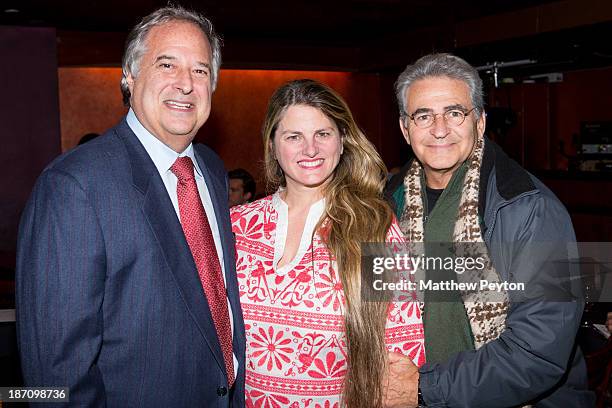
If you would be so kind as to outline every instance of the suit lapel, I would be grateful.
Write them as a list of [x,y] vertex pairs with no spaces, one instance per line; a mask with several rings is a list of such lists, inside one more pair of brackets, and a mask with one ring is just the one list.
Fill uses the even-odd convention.
[[119,133],[125,143],[131,163],[132,171],[132,177],[135,188],[143,195],[142,210],[151,227],[153,232],[162,251],[168,267],[174,278],[187,308],[221,368],[225,371],[225,367],[220,345],[207,301],[205,297],[195,264],[177,216],[164,184],[153,162],[124,120],[119,127]]

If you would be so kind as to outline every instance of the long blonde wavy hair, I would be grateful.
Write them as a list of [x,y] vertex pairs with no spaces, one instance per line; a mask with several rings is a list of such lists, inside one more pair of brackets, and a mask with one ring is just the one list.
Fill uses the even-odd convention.
[[284,175],[275,157],[273,143],[277,127],[288,107],[295,105],[304,105],[317,108],[335,123],[342,137],[344,150],[331,179],[324,188],[323,194],[326,200],[325,211],[317,226],[318,231],[324,221],[327,232],[322,235],[328,249],[336,260],[345,298],[345,312],[344,321],[348,352],[348,367],[343,390],[343,403],[350,407],[382,407],[382,378],[386,366],[385,327],[388,310],[388,301],[367,288],[371,285],[361,285],[361,242],[384,242],[393,217],[392,212],[382,197],[386,173],[386,167],[373,145],[358,127],[345,101],[334,90],[323,84],[307,78],[286,83],[273,94],[269,103],[263,129],[265,171],[268,187],[272,191],[287,184]]

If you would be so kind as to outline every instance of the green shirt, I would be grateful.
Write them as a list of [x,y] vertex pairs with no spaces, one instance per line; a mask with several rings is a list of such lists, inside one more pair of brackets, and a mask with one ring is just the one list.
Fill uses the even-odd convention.
[[[460,291],[431,291],[425,293],[425,312],[423,316],[425,335],[426,358],[429,363],[443,362],[459,352],[474,349],[473,338],[469,321],[463,303]],[[427,216],[424,222],[424,235],[426,255],[430,257],[453,257],[452,248],[448,248],[448,243],[452,243],[454,228],[457,216],[467,165],[463,164],[453,175],[449,183],[431,209],[428,208],[425,180],[422,179],[423,200]],[[425,278],[434,281],[456,281],[456,273],[452,270],[427,270]]]

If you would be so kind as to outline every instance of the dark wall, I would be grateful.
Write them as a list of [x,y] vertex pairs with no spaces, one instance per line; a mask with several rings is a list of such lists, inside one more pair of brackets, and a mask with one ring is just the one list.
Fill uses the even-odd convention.
[[[561,152],[559,146],[561,141],[570,156],[576,153],[573,143],[574,135],[579,134],[581,121],[612,121],[612,67],[563,72],[563,81],[551,83],[533,83],[503,84],[498,88],[491,87],[488,91],[488,111],[492,108],[510,108],[514,114],[515,124],[509,128],[505,135],[497,135],[498,141],[510,155],[530,170],[568,170],[568,162]],[[489,111],[488,122],[492,119]]]
[[36,179],[42,170],[60,151],[60,137],[56,45],[56,29],[47,28],[0,27],[0,55],[5,56],[5,63],[0,64],[0,77],[2,93],[2,106],[0,110],[0,161],[4,169],[0,172],[0,281],[11,277],[15,261],[16,236],[20,214]]
[[612,241],[612,172],[575,172],[560,148],[562,142],[566,155],[575,156],[574,138],[580,133],[580,123],[584,121],[612,121],[612,67],[562,72],[563,80],[558,82],[503,84],[498,88],[489,88],[488,93],[488,125],[494,123],[496,108],[511,108],[514,124],[505,131],[490,133],[508,154],[537,176],[554,191],[567,208],[572,218],[578,241]]

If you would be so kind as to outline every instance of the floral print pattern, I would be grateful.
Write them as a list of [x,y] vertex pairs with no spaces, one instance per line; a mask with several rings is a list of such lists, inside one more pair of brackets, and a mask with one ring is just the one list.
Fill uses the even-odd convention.
[[[281,231],[286,230],[286,216],[279,207],[278,193],[252,203],[231,208],[231,220],[236,239],[236,257],[238,281],[247,337],[246,386],[246,407],[295,408],[339,408],[342,385],[347,368],[347,350],[343,327],[344,295],[336,264],[331,257],[318,233],[305,234],[310,242],[301,244],[295,259],[288,267],[274,268],[275,254],[285,243],[275,242]],[[387,350],[407,354],[418,365],[424,364],[423,330],[419,306],[411,295],[390,304],[386,333]],[[403,242],[403,237],[395,221],[388,232],[388,242]],[[314,224],[304,227],[314,229]],[[318,221],[318,213],[312,220]]]

